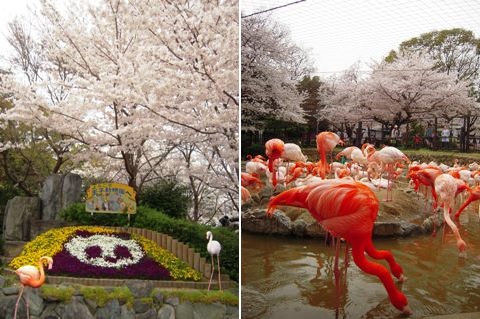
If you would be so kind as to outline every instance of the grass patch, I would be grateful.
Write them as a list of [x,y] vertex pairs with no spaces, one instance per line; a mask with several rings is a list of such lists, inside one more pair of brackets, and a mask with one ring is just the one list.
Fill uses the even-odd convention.
[[[212,291],[202,290],[169,290],[160,292],[166,297],[177,297],[183,302],[188,301],[194,303],[202,303],[207,304],[216,303],[220,303],[233,306],[238,306],[239,302],[239,298],[234,294],[228,291],[220,291],[216,290]],[[152,295],[155,291],[155,288],[152,292]]]
[[81,294],[87,299],[94,300],[99,307],[103,307],[108,301],[116,299],[125,302],[130,309],[133,305],[134,297],[130,290],[126,287],[118,287],[114,288],[111,292],[107,291],[104,287],[92,287],[84,286],[80,288]]
[[58,300],[64,302],[70,302],[75,291],[76,290],[72,287],[60,287],[49,285],[43,285],[41,288],[41,294],[44,298],[54,300]]

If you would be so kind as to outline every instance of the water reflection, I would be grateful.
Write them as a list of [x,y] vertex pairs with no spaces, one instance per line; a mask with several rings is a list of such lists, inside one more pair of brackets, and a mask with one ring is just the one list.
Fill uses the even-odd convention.
[[[339,292],[335,292],[335,284],[333,266],[335,253],[332,247],[325,244],[323,239],[303,239],[257,235],[242,233],[242,286],[256,289],[266,300],[266,308],[264,313],[251,319],[270,318],[317,318],[400,318],[401,314],[390,304],[385,290],[377,277],[365,274],[358,269],[348,254],[348,267],[345,266],[345,244],[340,252],[340,264]],[[389,249],[403,268],[408,279],[405,283],[396,285],[406,294],[413,312],[412,318],[421,318],[425,316],[479,311],[480,299],[480,224],[476,205],[472,205],[461,217],[459,229],[467,245],[467,258],[458,258],[455,238],[448,227],[439,228],[435,237],[429,235],[409,238],[385,239],[375,239],[375,246],[379,249]],[[242,309],[254,301],[242,300]]]

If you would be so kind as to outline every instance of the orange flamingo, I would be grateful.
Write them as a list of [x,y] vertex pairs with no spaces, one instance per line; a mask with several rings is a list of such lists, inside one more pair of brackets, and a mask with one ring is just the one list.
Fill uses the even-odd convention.
[[336,133],[330,132],[321,132],[316,136],[317,151],[318,151],[321,163],[320,170],[320,177],[325,178],[328,168],[327,158],[326,154],[331,153],[337,144],[344,145],[344,143]]
[[246,187],[242,186],[241,187],[241,203],[244,204],[248,202],[252,199],[250,192]]
[[[455,217],[457,220],[463,211],[471,202],[476,201],[480,199],[480,186],[475,186],[475,187],[470,190],[469,189],[470,194],[466,201],[465,201],[459,209],[455,214]],[[479,216],[480,214],[480,206],[479,208]]]
[[284,150],[284,143],[282,140],[278,139],[274,138],[276,139],[271,139],[266,142],[265,145],[265,152],[268,158],[268,167],[270,172],[273,173],[272,182],[273,186],[276,187],[277,183],[277,173],[275,172],[274,165],[274,161],[280,158]]
[[[19,276],[21,288],[15,307],[14,315],[14,319],[16,318],[19,302],[23,293],[25,286],[36,288],[42,286],[45,281],[44,262],[47,262],[48,266],[48,269],[51,269],[53,265],[53,258],[46,256],[44,256],[39,259],[38,264],[38,268],[32,265],[26,265],[18,268],[15,272]],[[29,311],[28,300],[26,303],[27,317],[29,317]]]
[[435,191],[443,203],[444,213],[444,219],[451,229],[455,236],[457,243],[457,248],[459,251],[459,257],[465,257],[465,251],[466,245],[461,236],[457,227],[450,217],[450,211],[454,201],[457,190],[457,183],[455,180],[455,178],[448,174],[442,174],[436,178],[434,183]]
[[378,214],[379,202],[374,193],[365,185],[356,181],[342,180],[323,180],[317,183],[291,189],[283,192],[276,196],[271,198],[266,212],[270,217],[278,205],[288,205],[307,209],[320,224],[338,240],[343,237],[351,246],[354,261],[360,269],[370,274],[376,275],[382,282],[388,294],[391,303],[405,314],[411,314],[407,299],[404,294],[396,288],[389,272],[383,265],[370,261],[365,258],[364,252],[376,259],[386,259],[394,276],[404,281],[403,270],[395,261],[390,251],[380,251],[376,250],[371,239],[374,222]]

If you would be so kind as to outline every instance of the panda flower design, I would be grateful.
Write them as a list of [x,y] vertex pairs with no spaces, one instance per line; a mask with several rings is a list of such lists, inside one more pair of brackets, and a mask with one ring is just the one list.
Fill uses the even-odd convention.
[[158,246],[155,242],[137,234],[132,234],[103,227],[93,226],[70,226],[50,230],[38,236],[26,245],[22,253],[11,261],[9,267],[16,269],[26,264],[34,264],[42,256],[51,256],[54,260],[54,267],[48,271],[50,275],[56,275],[80,277],[109,278],[129,278],[159,280],[189,280],[197,281],[202,279],[201,274],[176,257],[170,252]]
[[102,267],[115,268],[119,269],[120,268],[138,263],[145,253],[137,242],[131,239],[127,240],[111,235],[96,234],[88,237],[76,236],[65,244],[65,248],[69,253],[80,261],[84,263]]

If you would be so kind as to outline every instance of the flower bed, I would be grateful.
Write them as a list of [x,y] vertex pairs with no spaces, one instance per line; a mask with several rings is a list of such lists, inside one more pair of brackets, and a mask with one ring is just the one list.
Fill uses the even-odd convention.
[[47,273],[52,274],[84,277],[123,278],[139,278],[144,279],[197,281],[201,279],[201,274],[193,269],[166,250],[161,248],[152,241],[145,238],[140,235],[116,232],[107,228],[90,226],[81,226],[79,227],[67,227],[50,230],[38,236],[26,245],[22,253],[11,262],[9,266],[15,269],[27,264],[36,265],[41,256],[51,256],[54,261],[53,268]]

